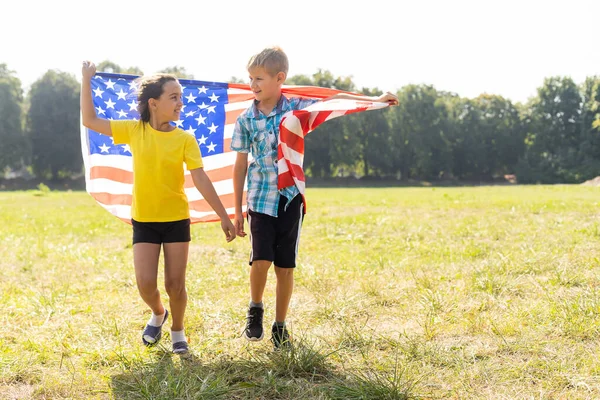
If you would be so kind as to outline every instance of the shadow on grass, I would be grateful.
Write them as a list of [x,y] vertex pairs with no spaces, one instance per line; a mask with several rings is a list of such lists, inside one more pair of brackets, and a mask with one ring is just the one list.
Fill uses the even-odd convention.
[[327,351],[311,343],[297,339],[290,350],[265,352],[250,350],[233,358],[224,356],[211,359],[207,359],[192,355],[185,357],[173,355],[164,348],[154,351],[149,361],[137,362],[123,360],[124,372],[112,377],[110,386],[115,399],[376,399],[403,400],[417,398],[412,392],[416,383],[409,380],[394,371],[388,374],[370,369],[360,369],[355,372],[343,372],[333,366],[329,359],[336,351]]

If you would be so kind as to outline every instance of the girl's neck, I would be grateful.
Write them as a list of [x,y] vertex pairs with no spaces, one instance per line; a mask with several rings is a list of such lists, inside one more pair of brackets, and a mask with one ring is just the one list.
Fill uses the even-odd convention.
[[166,132],[170,132],[176,128],[169,123],[171,121],[161,121],[155,116],[151,115],[150,118],[149,122],[148,122],[152,128],[158,131]]

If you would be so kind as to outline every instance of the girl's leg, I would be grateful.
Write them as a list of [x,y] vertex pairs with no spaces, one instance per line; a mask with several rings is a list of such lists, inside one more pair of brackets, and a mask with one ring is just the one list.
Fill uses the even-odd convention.
[[165,264],[165,287],[168,294],[172,318],[172,331],[179,331],[183,330],[184,315],[187,303],[187,293],[185,285],[185,277],[188,258],[189,242],[178,242],[174,243],[163,243]]
[[136,243],[133,246],[135,272],[137,285],[140,295],[144,301],[151,309],[155,315],[160,315],[164,314],[165,310],[162,304],[159,291],[157,287],[157,276],[160,251],[160,245],[152,243]]

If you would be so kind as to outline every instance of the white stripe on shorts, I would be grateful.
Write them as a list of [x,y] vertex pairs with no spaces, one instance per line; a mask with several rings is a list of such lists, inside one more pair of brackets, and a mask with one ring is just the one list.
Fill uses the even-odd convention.
[[301,229],[303,217],[303,207],[304,205],[302,201],[300,204],[300,209],[299,222],[297,236],[296,244],[295,249],[295,261],[298,255],[299,243],[300,239]]

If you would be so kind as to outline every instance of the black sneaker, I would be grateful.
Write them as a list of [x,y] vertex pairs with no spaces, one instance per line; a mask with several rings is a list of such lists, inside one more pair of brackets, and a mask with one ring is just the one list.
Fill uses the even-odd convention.
[[291,345],[290,337],[286,327],[285,326],[279,326],[274,323],[272,327],[272,335],[271,340],[273,343],[275,350],[282,348],[289,348]]
[[250,341],[258,341],[262,340],[264,335],[263,324],[263,319],[264,309],[260,307],[249,307],[247,315],[247,322],[246,327],[244,333],[245,338]]

